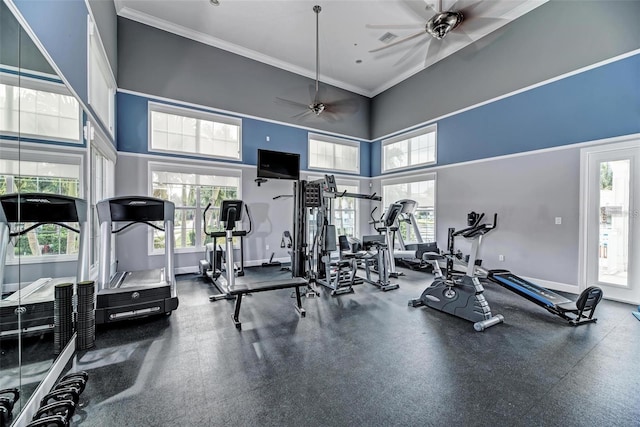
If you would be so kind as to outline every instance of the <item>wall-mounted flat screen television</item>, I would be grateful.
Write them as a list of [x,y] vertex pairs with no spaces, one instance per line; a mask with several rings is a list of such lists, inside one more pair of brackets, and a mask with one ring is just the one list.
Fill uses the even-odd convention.
[[281,152],[268,150],[258,149],[257,172],[257,178],[263,178],[278,179],[299,180],[300,170],[300,154]]

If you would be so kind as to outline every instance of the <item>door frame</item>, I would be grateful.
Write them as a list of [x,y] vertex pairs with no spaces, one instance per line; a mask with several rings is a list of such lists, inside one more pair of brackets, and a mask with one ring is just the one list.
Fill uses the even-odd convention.
[[[580,149],[580,189],[579,222],[579,245],[578,282],[579,290],[582,291],[592,284],[587,283],[588,275],[589,251],[587,247],[589,227],[588,222],[589,217],[588,212],[592,202],[589,192],[589,160],[592,155],[632,149],[636,148],[640,151],[640,134],[634,134],[621,137],[606,139]],[[640,200],[634,200],[632,197],[630,209],[636,212],[640,209]],[[628,303],[630,301],[609,296],[605,292],[605,298]],[[640,226],[640,221],[636,221],[636,227]],[[634,250],[640,250],[640,247],[635,247]],[[635,167],[639,168],[640,164],[636,164]]]

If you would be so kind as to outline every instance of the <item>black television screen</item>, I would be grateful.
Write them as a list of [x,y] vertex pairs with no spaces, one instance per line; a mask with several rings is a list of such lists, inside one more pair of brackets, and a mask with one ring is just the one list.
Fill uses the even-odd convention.
[[258,178],[286,179],[293,180],[299,180],[300,164],[300,155],[298,154],[258,149],[257,174]]

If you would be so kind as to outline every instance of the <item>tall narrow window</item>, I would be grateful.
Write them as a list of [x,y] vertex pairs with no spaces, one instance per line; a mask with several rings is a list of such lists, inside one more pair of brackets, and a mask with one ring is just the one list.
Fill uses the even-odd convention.
[[88,20],[89,43],[88,64],[88,101],[90,106],[111,135],[113,136],[114,132],[115,112],[115,100],[116,84],[111,71],[108,60],[95,25],[89,15]]

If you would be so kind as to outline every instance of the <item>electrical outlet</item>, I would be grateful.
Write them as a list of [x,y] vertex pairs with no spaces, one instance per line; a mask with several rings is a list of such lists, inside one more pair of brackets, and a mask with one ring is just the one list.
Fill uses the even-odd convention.
[[269,248],[269,245],[266,245],[266,250],[269,250],[270,246]]
[[555,224],[557,225],[561,225],[562,223],[562,217],[555,217]]
[[499,261],[504,261],[505,259],[504,255],[499,255]]

